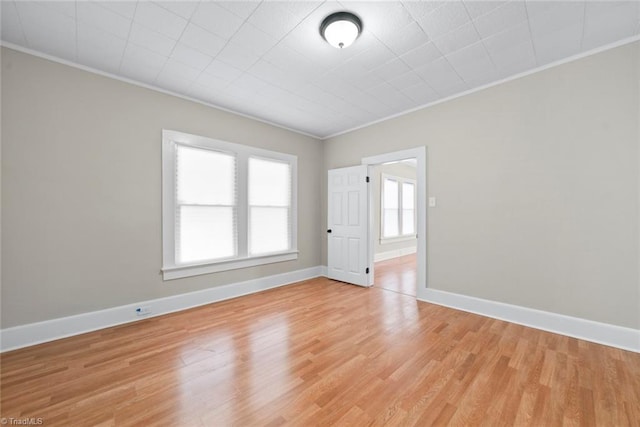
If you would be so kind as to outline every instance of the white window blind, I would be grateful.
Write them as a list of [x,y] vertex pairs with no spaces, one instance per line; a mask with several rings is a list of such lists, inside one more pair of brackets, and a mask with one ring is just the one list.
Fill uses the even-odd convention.
[[178,145],[176,149],[176,225],[176,259],[179,264],[227,258],[236,256],[236,207],[235,156],[226,153]]
[[291,212],[291,167],[288,163],[258,158],[249,158],[249,255],[256,255],[286,251],[290,248]]

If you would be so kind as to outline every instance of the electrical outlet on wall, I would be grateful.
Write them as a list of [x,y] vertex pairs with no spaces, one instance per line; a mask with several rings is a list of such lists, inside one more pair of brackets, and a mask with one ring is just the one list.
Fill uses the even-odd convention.
[[150,307],[146,306],[144,307],[140,307],[136,308],[135,312],[138,317],[142,317],[150,315],[152,312]]

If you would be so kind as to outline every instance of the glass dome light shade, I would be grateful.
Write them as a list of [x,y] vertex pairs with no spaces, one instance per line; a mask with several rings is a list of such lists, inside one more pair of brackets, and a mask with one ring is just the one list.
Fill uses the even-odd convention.
[[321,34],[329,44],[337,48],[343,48],[347,47],[353,43],[359,35],[361,31],[361,24],[359,18],[352,14],[347,12],[338,12],[327,17],[323,22],[321,28]]

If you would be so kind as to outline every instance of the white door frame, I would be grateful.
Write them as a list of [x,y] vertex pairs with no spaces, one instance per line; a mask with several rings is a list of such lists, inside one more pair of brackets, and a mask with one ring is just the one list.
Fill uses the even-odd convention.
[[[372,166],[384,163],[404,160],[410,158],[415,158],[417,162],[416,171],[417,184],[416,187],[417,198],[416,202],[417,218],[417,287],[416,285],[417,299],[426,300],[427,280],[427,194],[426,169],[426,147],[422,146],[417,148],[409,149],[362,158],[361,164],[368,165],[369,175],[371,175]],[[369,262],[372,278],[375,274],[374,263],[374,249],[375,233],[372,217],[373,211],[376,207],[369,205],[369,212],[370,221],[369,232]],[[369,188],[369,201],[373,200],[372,193],[372,185]]]

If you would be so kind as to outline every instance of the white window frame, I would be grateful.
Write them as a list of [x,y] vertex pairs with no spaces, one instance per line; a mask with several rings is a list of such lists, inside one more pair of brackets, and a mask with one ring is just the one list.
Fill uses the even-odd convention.
[[[416,180],[384,173],[382,173],[380,183],[380,204],[378,208],[380,211],[380,244],[386,244],[417,239],[417,217],[416,194],[417,189]],[[384,185],[385,179],[396,181],[398,184],[398,229],[400,234],[398,236],[388,237],[384,237],[384,222],[385,218],[384,199]],[[414,227],[414,233],[410,234],[402,234],[403,226],[403,214],[402,216],[403,206],[402,201],[403,183],[409,183],[413,185],[414,191],[414,213],[413,217]]]
[[[286,261],[298,259],[297,240],[297,156],[214,139],[170,130],[162,130],[162,201],[163,279],[168,280]],[[176,244],[175,225],[176,201],[175,181],[176,173],[176,145],[179,145],[230,153],[236,157],[237,257],[186,264],[177,264],[176,259]],[[288,163],[291,167],[291,192],[290,249],[282,252],[253,256],[248,256],[248,160],[251,156]]]

